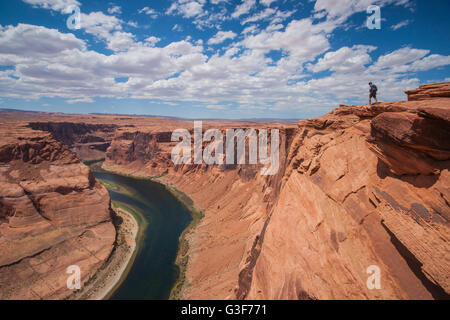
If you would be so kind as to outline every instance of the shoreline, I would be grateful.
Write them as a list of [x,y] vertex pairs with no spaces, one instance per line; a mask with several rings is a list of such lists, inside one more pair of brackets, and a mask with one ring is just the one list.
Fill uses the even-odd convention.
[[136,179],[150,180],[160,184],[165,187],[167,191],[171,193],[175,198],[183,204],[190,213],[192,220],[188,226],[184,229],[179,238],[178,249],[174,264],[178,269],[178,277],[173,286],[168,299],[171,300],[181,300],[182,298],[184,288],[189,285],[185,275],[189,258],[189,253],[190,243],[187,236],[194,231],[196,226],[200,223],[204,216],[204,211],[196,207],[192,199],[187,195],[175,187],[171,182],[166,179],[166,174],[155,176],[148,175],[139,170],[135,170],[131,173],[127,172],[128,170],[116,165],[103,162],[99,169],[104,171]]
[[141,228],[138,219],[130,212],[120,207],[112,204],[112,208],[118,217],[122,218],[122,222],[118,226],[115,224],[117,232],[116,245],[107,261],[85,284],[81,290],[74,293],[67,299],[71,300],[107,300],[112,296],[127,276],[134,262],[139,246],[139,240],[141,232]]
[[190,243],[187,238],[195,229],[204,217],[204,211],[197,208],[191,198],[181,191],[176,188],[170,181],[161,181],[165,177],[157,178],[153,181],[157,182],[165,186],[165,188],[187,208],[192,218],[190,224],[184,229],[179,238],[179,243],[177,255],[174,264],[178,267],[179,271],[178,277],[173,287],[169,296],[169,300],[181,300],[183,295],[183,289],[190,284],[189,283],[186,278],[186,271],[190,256],[189,255]]

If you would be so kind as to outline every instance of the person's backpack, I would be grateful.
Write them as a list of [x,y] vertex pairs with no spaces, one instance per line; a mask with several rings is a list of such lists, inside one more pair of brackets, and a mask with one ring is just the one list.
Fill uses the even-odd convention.
[[377,91],[377,86],[376,85],[372,85],[372,89],[375,94]]

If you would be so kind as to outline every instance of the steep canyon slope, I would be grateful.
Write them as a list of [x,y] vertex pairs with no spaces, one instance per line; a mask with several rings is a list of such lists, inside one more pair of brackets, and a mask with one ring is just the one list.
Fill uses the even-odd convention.
[[1,120],[0,134],[0,299],[64,299],[73,293],[67,287],[68,267],[74,265],[79,266],[82,284],[95,274],[108,258],[113,249],[116,233],[111,219],[110,199],[106,189],[96,181],[88,168],[65,146],[56,140],[47,132],[31,130],[26,121]]
[[[198,207],[204,210],[205,216],[201,222],[187,237],[189,244],[186,284],[183,290],[183,298],[210,299],[420,299],[447,298],[450,291],[449,233],[450,197],[450,140],[448,83],[424,86],[414,91],[414,101],[385,103],[369,106],[342,106],[322,117],[302,121],[296,126],[280,124],[228,124],[208,123],[207,127],[229,128],[252,127],[257,129],[278,127],[282,132],[281,166],[277,176],[261,177],[256,166],[220,166],[192,165],[174,166],[170,160],[170,151],[174,145],[170,140],[170,130],[141,130],[137,128],[117,131],[106,157],[105,168],[140,176],[161,176],[160,180],[175,187],[190,196]],[[381,270],[381,289],[369,290],[367,282],[371,265]]]

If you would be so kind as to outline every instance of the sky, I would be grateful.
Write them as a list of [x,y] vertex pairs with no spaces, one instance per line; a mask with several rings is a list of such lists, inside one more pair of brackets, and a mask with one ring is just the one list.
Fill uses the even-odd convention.
[[[431,82],[450,81],[449,19],[450,1],[446,0],[222,0],[105,0],[2,0],[0,4],[0,108],[54,112],[158,115],[198,119],[216,118],[235,119],[271,118],[300,119],[322,115],[341,104],[366,104],[368,100],[368,81],[377,84],[379,101],[406,100],[404,91]],[[370,6],[379,6],[380,28],[368,28],[378,11],[367,11]]]

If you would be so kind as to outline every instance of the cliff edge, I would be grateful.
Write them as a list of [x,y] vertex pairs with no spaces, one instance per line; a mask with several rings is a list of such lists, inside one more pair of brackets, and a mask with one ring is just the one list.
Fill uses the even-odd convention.
[[0,299],[64,299],[74,292],[67,288],[68,267],[74,265],[80,268],[81,284],[88,280],[108,258],[113,248],[116,232],[111,220],[109,196],[106,189],[96,181],[89,169],[77,159],[74,153],[46,132],[32,130],[26,122],[20,123],[9,120],[1,123],[0,158]]
[[[241,298],[260,299],[448,299],[450,291],[449,231],[450,201],[450,101],[445,90],[440,94],[434,88],[433,99],[407,102],[382,103],[370,106],[342,106],[322,117],[299,122],[299,131],[289,151],[287,171],[257,258],[251,274],[251,282],[241,287]],[[367,287],[371,266],[379,267],[381,288],[375,289]],[[414,95],[428,96],[431,85],[414,90]]]
[[[163,176],[160,180],[175,187],[188,195],[206,213],[200,224],[187,237],[189,244],[186,280],[181,296],[191,299],[446,299],[450,292],[449,232],[450,200],[450,135],[449,116],[450,112],[449,83],[427,85],[407,92],[410,100],[361,106],[342,106],[319,118],[300,121],[297,126],[278,124],[246,124],[256,129],[279,128],[282,136],[280,150],[281,167],[276,176],[262,177],[256,166],[241,166],[173,165],[170,160],[170,130],[159,129],[143,130],[139,128],[118,130],[107,153],[105,167],[121,172],[141,176]],[[381,289],[374,289],[367,285],[371,270],[380,270]],[[223,124],[221,129],[243,127],[238,124]],[[217,122],[205,126],[218,126]]]

